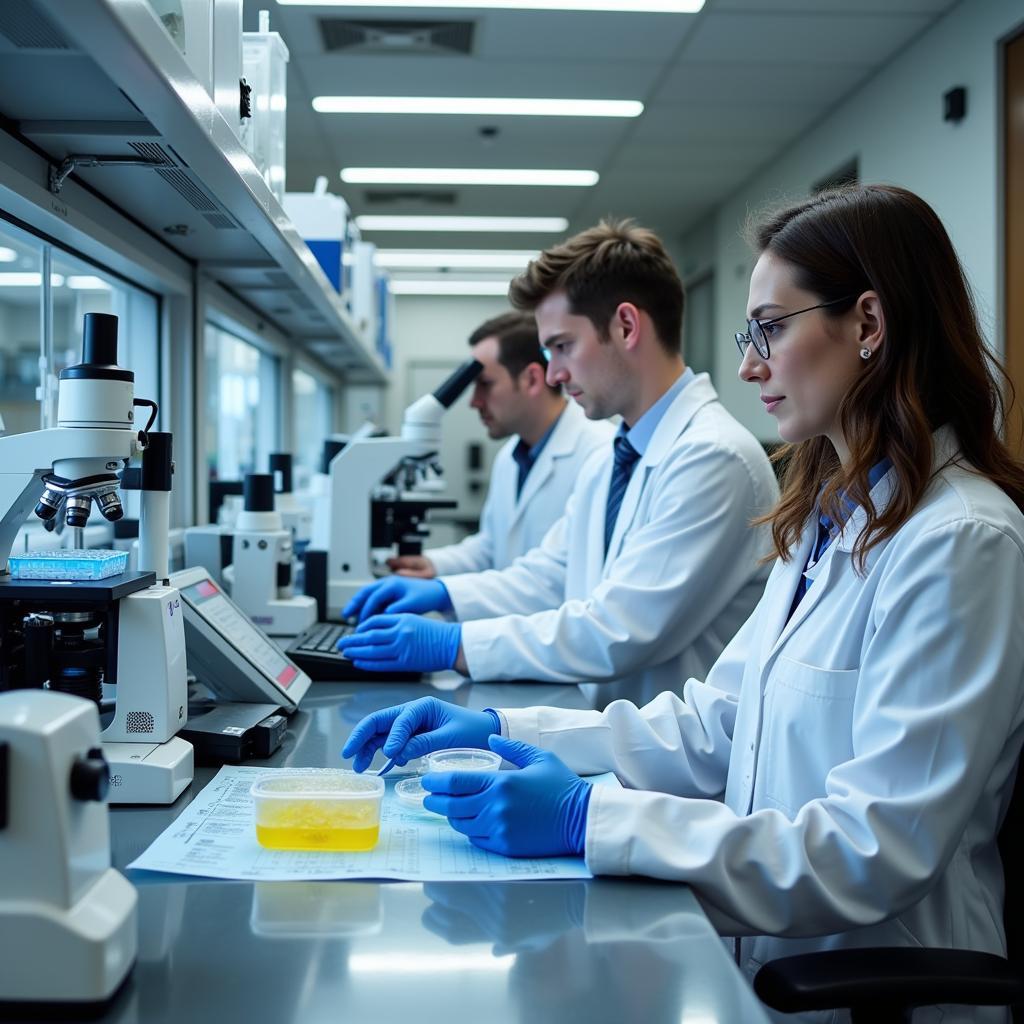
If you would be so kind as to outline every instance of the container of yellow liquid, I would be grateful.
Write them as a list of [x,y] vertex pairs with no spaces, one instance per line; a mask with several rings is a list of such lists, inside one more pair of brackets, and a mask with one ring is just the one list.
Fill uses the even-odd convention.
[[378,841],[381,805],[385,787],[384,780],[376,776],[359,775],[351,771],[328,769],[311,770],[271,775],[256,782],[251,789],[254,802],[256,835],[259,842],[264,848],[280,850],[350,852],[372,850]]

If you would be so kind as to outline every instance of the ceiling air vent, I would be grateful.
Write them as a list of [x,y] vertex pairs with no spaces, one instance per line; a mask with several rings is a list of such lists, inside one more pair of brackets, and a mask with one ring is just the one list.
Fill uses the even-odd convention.
[[436,191],[409,189],[399,190],[369,190],[364,193],[365,202],[372,205],[388,205],[398,203],[419,203],[438,206],[454,206],[456,199],[456,193],[449,191]]
[[321,18],[319,22],[325,50],[329,52],[342,51],[381,54],[446,55],[471,53],[475,26],[472,21],[372,21],[338,18]]
[[0,33],[19,49],[45,50],[68,50],[73,48],[53,23],[26,0],[1,0],[0,5]]

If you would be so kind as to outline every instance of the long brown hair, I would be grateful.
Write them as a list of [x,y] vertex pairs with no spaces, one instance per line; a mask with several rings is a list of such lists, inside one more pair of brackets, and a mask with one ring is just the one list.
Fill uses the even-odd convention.
[[[854,549],[855,565],[863,572],[867,552],[899,531],[920,501],[933,474],[933,431],[945,424],[954,430],[965,465],[998,485],[1018,507],[1024,509],[1024,465],[1012,455],[999,436],[1007,412],[1000,383],[1004,382],[1012,404],[1012,390],[1005,372],[983,341],[971,292],[950,239],[935,212],[917,195],[896,186],[868,185],[829,190],[773,214],[747,233],[758,253],[768,252],[792,266],[796,285],[826,302],[835,303],[821,312],[834,319],[849,311],[862,293],[871,289],[878,294],[885,321],[885,340],[842,400],[837,416],[851,455],[848,466],[842,466],[830,441],[822,436],[782,447],[774,457],[785,462],[782,497],[774,510],[758,522],[770,522],[776,555],[787,561],[817,506],[834,517],[840,512],[840,491],[866,510],[867,521]],[[891,499],[880,514],[869,499],[868,470],[885,456],[892,461],[896,481]]]

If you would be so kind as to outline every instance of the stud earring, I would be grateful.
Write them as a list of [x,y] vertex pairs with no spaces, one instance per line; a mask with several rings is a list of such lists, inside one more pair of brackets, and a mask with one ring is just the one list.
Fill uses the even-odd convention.
[[870,359],[872,355],[872,351],[866,347],[860,349],[859,355],[865,361]]

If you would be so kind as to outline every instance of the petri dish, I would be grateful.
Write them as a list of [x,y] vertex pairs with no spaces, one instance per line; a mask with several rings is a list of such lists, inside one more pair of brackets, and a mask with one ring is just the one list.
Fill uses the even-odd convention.
[[412,777],[399,780],[395,786],[395,794],[398,801],[406,808],[419,810],[427,814],[435,814],[424,807],[424,802],[427,792],[423,787],[421,777]]
[[499,770],[502,759],[500,755],[488,750],[469,748],[455,748],[431,752],[426,755],[428,771],[456,771],[495,772]]
[[373,849],[379,839],[380,813],[385,786],[382,778],[333,769],[313,770],[275,774],[257,781],[252,787],[257,841],[265,848],[279,850],[346,852],[367,851]]

